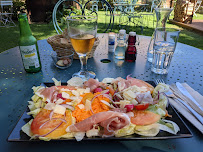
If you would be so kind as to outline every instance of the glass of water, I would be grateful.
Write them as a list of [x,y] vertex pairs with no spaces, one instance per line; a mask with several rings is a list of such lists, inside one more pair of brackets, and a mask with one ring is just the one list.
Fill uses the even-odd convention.
[[153,56],[151,68],[152,72],[159,74],[167,74],[169,69],[172,58],[174,53],[179,36],[180,30],[172,28],[158,28],[155,30],[154,39],[153,52]]

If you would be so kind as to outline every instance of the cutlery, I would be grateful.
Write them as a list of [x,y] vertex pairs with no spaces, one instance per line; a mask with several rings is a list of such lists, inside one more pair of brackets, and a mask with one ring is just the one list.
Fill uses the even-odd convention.
[[178,89],[181,93],[187,97],[192,101],[193,101],[194,104],[199,107],[199,110],[200,108],[203,112],[203,108],[201,106],[190,94],[181,83],[177,82],[176,81],[176,85]]
[[[171,91],[172,90],[171,92],[170,90],[166,92],[163,93],[165,93],[167,97],[171,98],[177,101],[177,100],[183,104],[197,119],[201,122],[202,125],[203,123],[203,117],[194,110],[182,100],[179,98],[172,92],[173,91],[172,89],[171,87]],[[157,79],[156,82],[156,84],[161,83],[166,83],[161,79]]]

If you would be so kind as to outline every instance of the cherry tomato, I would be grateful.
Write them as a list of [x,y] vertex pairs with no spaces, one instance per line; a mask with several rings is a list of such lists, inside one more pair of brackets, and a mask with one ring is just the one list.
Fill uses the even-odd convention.
[[142,103],[144,104],[139,104],[134,106],[135,109],[138,110],[144,110],[148,108],[149,107],[149,103]]

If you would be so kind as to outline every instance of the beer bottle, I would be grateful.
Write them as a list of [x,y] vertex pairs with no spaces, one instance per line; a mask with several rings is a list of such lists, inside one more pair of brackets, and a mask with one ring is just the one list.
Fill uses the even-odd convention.
[[40,59],[37,42],[36,38],[33,36],[28,22],[26,13],[20,13],[19,16],[18,21],[19,19],[20,35],[19,46],[22,59],[25,71],[31,73],[39,72],[41,69],[41,64]]

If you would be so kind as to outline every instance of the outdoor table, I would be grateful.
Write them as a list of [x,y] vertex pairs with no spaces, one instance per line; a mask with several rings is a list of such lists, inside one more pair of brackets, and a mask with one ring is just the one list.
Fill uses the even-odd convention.
[[[64,151],[109,151],[113,152],[138,151],[161,151],[168,152],[172,151],[197,152],[203,151],[202,145],[203,141],[203,135],[189,122],[185,118],[181,116],[193,134],[192,138],[169,139],[165,140],[141,140],[119,141],[121,140],[114,141],[108,140],[86,141],[76,142],[78,141],[51,141],[47,142],[41,141],[13,142],[7,142],[6,139],[8,135],[15,126],[19,118],[26,108],[30,99],[33,94],[32,87],[33,85],[37,86],[44,82],[52,82],[53,77],[64,82],[70,79],[73,73],[80,70],[80,64],[79,60],[74,60],[72,66],[65,70],[61,70],[56,68],[53,63],[50,55],[53,50],[46,40],[40,40],[38,43],[42,66],[42,71],[37,73],[26,73],[23,68],[20,52],[18,47],[10,49],[0,54],[0,100],[2,110],[0,111],[1,119],[5,115],[5,121],[1,120],[1,126],[9,130],[7,131],[1,131],[0,152],[27,152],[36,151],[34,152],[57,151],[59,152]],[[146,81],[153,81],[156,79],[162,79],[169,84],[174,83],[178,81],[187,83],[198,92],[203,95],[203,91],[202,87],[203,81],[203,51],[194,47],[179,43],[178,42],[168,75],[158,75],[151,72],[150,68],[150,64],[147,60],[147,48],[151,37],[143,36],[139,36],[140,42],[139,46],[137,46],[137,57],[136,62],[132,62],[130,63],[114,59],[113,54],[108,53],[108,34],[99,34],[100,43],[95,52],[94,57],[88,60],[88,69],[95,72],[100,81],[106,77],[114,77],[112,78],[121,77],[126,78],[127,75],[132,74],[131,76]],[[101,63],[102,58],[111,60],[111,63]]]

